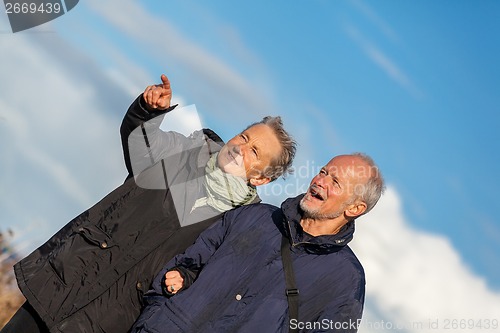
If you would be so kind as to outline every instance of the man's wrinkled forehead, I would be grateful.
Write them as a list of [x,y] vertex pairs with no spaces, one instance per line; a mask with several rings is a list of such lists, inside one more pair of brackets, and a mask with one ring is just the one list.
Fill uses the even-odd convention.
[[350,177],[358,179],[362,179],[371,177],[376,170],[359,157],[350,155],[341,155],[333,158],[329,162],[324,168],[328,171],[328,173],[341,178]]

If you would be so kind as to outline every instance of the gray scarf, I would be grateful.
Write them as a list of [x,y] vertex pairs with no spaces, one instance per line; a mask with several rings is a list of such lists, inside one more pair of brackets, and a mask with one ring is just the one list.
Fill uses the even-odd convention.
[[218,153],[211,155],[205,169],[206,172],[203,185],[207,196],[197,199],[191,211],[202,206],[208,205],[220,212],[224,212],[233,208],[251,203],[256,198],[257,194],[256,188],[253,186],[248,184],[245,179],[223,172],[217,165],[217,159]]

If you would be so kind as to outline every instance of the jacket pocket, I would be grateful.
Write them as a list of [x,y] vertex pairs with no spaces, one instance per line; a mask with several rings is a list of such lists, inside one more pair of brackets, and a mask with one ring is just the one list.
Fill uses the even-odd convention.
[[67,238],[61,242],[59,246],[55,248],[49,256],[49,263],[56,275],[65,286],[71,285],[77,282],[82,286],[94,282],[99,272],[110,266],[113,249],[115,245],[110,237],[100,229],[94,226],[86,226],[78,229]]
[[184,328],[179,327],[176,322],[172,320],[166,311],[165,304],[159,303],[155,303],[146,307],[143,311],[141,315],[134,325],[134,327],[130,332],[137,333],[141,332],[148,333],[162,333],[167,332],[171,333],[182,332],[194,332],[188,325],[183,325]]

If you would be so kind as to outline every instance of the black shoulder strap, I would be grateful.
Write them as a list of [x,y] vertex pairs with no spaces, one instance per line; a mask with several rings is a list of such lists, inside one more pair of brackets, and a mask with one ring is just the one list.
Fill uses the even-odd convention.
[[[295,277],[291,257],[290,244],[288,239],[283,235],[281,245],[281,253],[284,271],[285,277],[286,289],[286,293],[288,301],[289,311],[289,317],[290,321],[293,319],[298,320],[299,301],[298,303],[299,290],[296,288]],[[298,330],[289,328],[289,332],[298,332]]]

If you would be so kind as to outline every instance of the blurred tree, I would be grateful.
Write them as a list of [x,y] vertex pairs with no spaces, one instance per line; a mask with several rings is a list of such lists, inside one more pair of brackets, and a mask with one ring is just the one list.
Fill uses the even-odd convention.
[[13,237],[13,233],[10,229],[6,232],[2,232],[0,229],[0,310],[0,329],[7,323],[24,301],[24,299],[17,286],[13,270],[13,265],[18,261],[18,257],[14,249],[11,244]]

